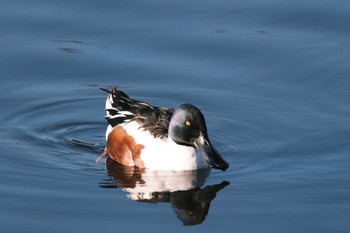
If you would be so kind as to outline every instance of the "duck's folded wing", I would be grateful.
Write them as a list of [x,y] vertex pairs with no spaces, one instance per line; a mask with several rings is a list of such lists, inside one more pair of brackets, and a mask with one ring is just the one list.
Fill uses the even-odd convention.
[[108,93],[106,104],[105,108],[106,114],[105,118],[109,124],[113,127],[117,125],[127,123],[131,121],[137,121],[141,128],[150,132],[153,136],[162,138],[167,136],[168,132],[168,126],[173,112],[173,108],[161,108],[152,106],[147,103],[140,101],[132,99],[124,92],[114,87],[110,90],[100,88],[104,91]]

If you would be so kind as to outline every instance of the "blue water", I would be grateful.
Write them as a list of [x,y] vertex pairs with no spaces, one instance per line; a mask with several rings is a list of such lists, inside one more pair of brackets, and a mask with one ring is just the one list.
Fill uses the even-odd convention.
[[[157,231],[178,232],[349,232],[350,228],[350,142],[350,77],[350,3],[346,1],[181,1],[27,1],[2,1],[0,11],[0,147],[0,220],[1,232],[152,232]],[[99,87],[109,88],[115,84],[133,97],[158,106],[174,107],[187,101],[199,107],[205,115],[211,140],[219,152],[232,166],[225,172],[215,170],[181,174],[151,174],[120,168],[115,163],[95,164],[95,159],[103,150],[106,125],[104,118],[105,93],[100,92]],[[169,186],[167,190],[155,189],[158,180]],[[154,190],[141,191],[134,189],[141,182],[141,186]]]

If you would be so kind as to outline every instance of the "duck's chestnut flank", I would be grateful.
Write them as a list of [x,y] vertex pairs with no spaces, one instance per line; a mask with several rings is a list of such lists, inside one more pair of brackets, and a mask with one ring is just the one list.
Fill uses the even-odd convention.
[[120,126],[115,126],[109,135],[106,144],[106,146],[103,153],[100,157],[106,154],[111,158],[116,161],[123,165],[128,166],[136,166],[142,168],[145,166],[140,156],[141,150],[145,147],[141,144],[137,144],[132,136],[128,135],[126,131]]

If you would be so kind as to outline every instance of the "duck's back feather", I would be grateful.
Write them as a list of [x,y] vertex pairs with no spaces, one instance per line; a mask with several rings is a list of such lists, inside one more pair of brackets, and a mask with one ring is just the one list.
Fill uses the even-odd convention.
[[168,128],[171,117],[173,113],[174,109],[170,108],[165,108],[155,107],[143,102],[132,99],[126,94],[114,87],[110,91],[105,89],[100,89],[110,94],[107,96],[106,107],[106,118],[108,122],[112,127],[132,121],[137,121],[141,128],[150,132],[154,137],[159,138],[163,138],[168,136]]

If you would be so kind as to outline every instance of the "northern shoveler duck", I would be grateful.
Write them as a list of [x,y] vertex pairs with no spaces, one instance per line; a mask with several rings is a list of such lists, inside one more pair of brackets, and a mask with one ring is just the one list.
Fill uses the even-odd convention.
[[[210,167],[224,171],[230,166],[220,155],[210,142],[204,117],[200,110],[191,104],[183,104],[175,108],[167,108],[155,107],[143,102],[132,99],[125,93],[114,87],[110,90],[100,88],[104,91],[108,93],[105,108],[108,125],[106,133],[106,146],[103,152],[96,160],[97,162],[106,155],[123,165],[130,166],[134,166],[156,170],[172,170],[176,171],[187,170],[193,170]],[[196,152],[196,148],[199,150],[200,154]]]

